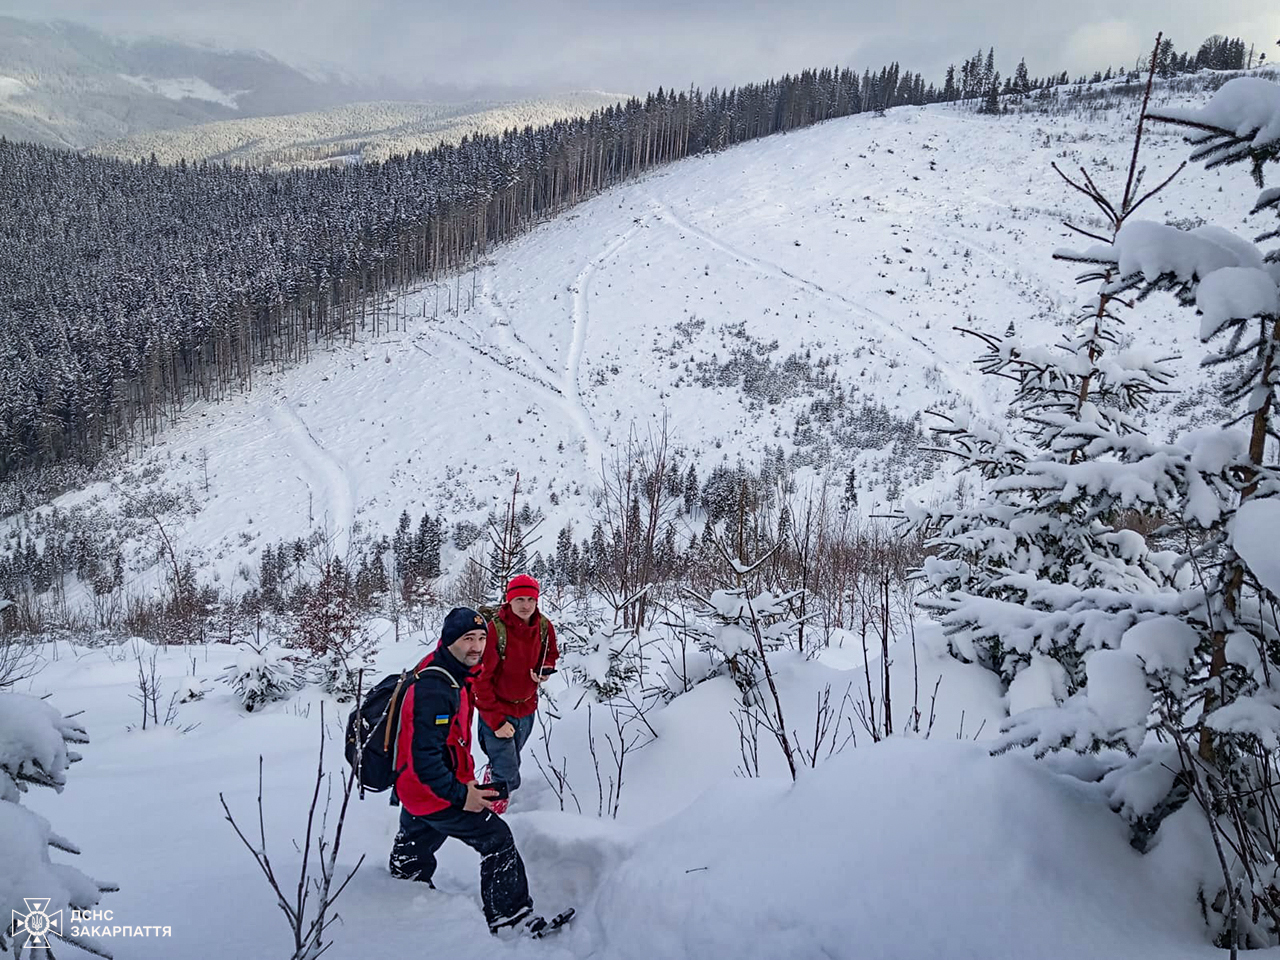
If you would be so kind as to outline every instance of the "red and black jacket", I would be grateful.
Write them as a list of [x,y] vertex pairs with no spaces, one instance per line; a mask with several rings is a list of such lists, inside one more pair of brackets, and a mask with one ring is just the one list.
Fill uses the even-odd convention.
[[423,816],[453,807],[462,808],[467,798],[466,785],[476,779],[471,750],[471,734],[474,706],[470,683],[473,673],[441,644],[415,668],[419,676],[405,694],[396,744],[396,767],[401,770],[396,782],[395,793],[400,802],[411,815]]
[[542,648],[541,621],[545,619],[540,610],[536,610],[530,623],[524,623],[505,602],[496,616],[503,621],[507,634],[505,655],[500,655],[496,628],[491,621],[487,628],[487,640],[483,655],[481,671],[475,682],[475,701],[481,717],[490,728],[496,730],[509,718],[519,718],[531,715],[536,711],[538,700],[538,684],[530,677],[530,672],[557,665],[558,649],[554,627],[548,619],[547,642],[545,653]]

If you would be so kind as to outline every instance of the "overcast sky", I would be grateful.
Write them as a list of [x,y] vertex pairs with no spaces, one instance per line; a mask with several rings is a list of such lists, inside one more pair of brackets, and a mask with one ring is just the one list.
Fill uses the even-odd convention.
[[1023,55],[1033,76],[1066,69],[1074,74],[1132,62],[1162,28],[1180,50],[1194,49],[1212,32],[1242,37],[1280,61],[1280,0],[1132,0],[1128,2],[1013,0],[652,0],[648,4],[615,0],[208,0],[201,4],[173,0],[0,0],[0,13],[33,18],[63,17],[113,32],[150,33],[260,48],[293,63],[326,63],[361,76],[380,75],[445,83],[640,92],[661,86],[714,85],[761,79],[813,65],[842,64],[862,69],[897,60],[905,70],[923,71],[929,80],[940,80],[946,65],[994,45],[999,69],[1007,73]]

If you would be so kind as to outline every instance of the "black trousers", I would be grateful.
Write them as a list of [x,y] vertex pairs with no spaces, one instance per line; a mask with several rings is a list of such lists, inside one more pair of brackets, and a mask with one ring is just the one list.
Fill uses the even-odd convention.
[[527,913],[532,906],[524,864],[516,848],[510,829],[500,817],[488,811],[474,813],[451,807],[443,811],[425,816],[415,816],[402,808],[399,831],[395,839],[390,858],[391,871],[397,876],[418,880],[430,880],[437,866],[435,854],[448,837],[456,837],[481,854],[480,873],[481,894],[486,918],[490,925]]

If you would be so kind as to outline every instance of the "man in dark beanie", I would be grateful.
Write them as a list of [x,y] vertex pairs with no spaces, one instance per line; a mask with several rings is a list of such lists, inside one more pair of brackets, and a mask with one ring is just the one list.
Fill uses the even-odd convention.
[[[481,747],[488,758],[492,780],[504,782],[511,792],[520,786],[520,754],[531,732],[537,707],[539,686],[556,667],[558,652],[554,627],[538,608],[539,586],[537,579],[523,574],[511,579],[506,587],[505,601],[487,627],[488,635],[481,672],[476,681],[476,702],[480,715],[479,734]],[[505,812],[506,803],[503,799],[494,808],[500,813]]]
[[400,828],[390,856],[389,868],[393,877],[430,883],[436,867],[435,853],[449,836],[458,838],[481,853],[480,880],[484,912],[492,932],[514,927],[529,919],[532,909],[524,865],[508,827],[493,811],[494,792],[478,789],[471,752],[471,731],[474,711],[471,684],[486,648],[485,620],[476,610],[456,607],[445,617],[438,646],[416,667],[414,680],[404,697],[396,743],[396,796],[401,804]]

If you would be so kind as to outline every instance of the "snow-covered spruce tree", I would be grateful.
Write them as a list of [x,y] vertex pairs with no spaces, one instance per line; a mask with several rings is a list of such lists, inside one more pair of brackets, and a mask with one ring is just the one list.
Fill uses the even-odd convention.
[[753,562],[735,559],[724,542],[718,538],[715,543],[730,572],[729,585],[706,596],[693,593],[695,623],[688,630],[701,649],[722,662],[741,692],[745,720],[753,729],[763,726],[780,745],[793,780],[796,775],[799,752],[794,746],[785,721],[782,703],[769,660],[768,653],[782,647],[799,632],[804,619],[798,608],[804,591],[775,592],[763,586],[761,574],[773,550]]
[[[936,554],[921,572],[934,592],[923,601],[945,625],[954,654],[992,669],[1008,685],[1011,719],[998,750],[1027,745],[1041,754],[1066,748],[1095,756],[1084,768],[1101,781],[1114,806],[1131,824],[1131,843],[1145,850],[1163,819],[1182,805],[1189,794],[1183,756],[1187,725],[1197,724],[1197,677],[1205,671],[1196,624],[1204,604],[1195,566],[1174,550],[1170,530],[1181,530],[1187,543],[1198,544],[1224,519],[1225,468],[1235,457],[1229,435],[1208,430],[1175,444],[1159,444],[1143,433],[1139,417],[1150,397],[1170,381],[1162,364],[1119,346],[1126,269],[1110,251],[1138,227],[1133,214],[1155,191],[1141,195],[1138,155],[1143,127],[1140,121],[1122,199],[1112,204],[1086,172],[1068,182],[1091,201],[1110,223],[1110,237],[1088,234],[1101,244],[1086,255],[1054,254],[1091,265],[1082,280],[1097,288],[1059,352],[1031,350],[1014,341],[986,337],[985,371],[1014,379],[1018,387],[1011,409],[1012,435],[959,422],[950,428],[956,450],[980,479],[983,493],[973,508],[916,517],[935,531]],[[1131,527],[1165,528],[1164,551]]]
[[[1008,688],[1010,711],[1057,703],[1079,690],[1086,682],[1085,661],[1091,651],[1118,646],[1125,631],[1144,618],[1182,613],[1184,603],[1175,585],[1176,554],[1155,549],[1128,523],[1135,517],[1164,517],[1178,509],[1187,481],[1187,450],[1153,441],[1143,433],[1139,418],[1153,395],[1167,387],[1172,375],[1163,362],[1136,350],[1119,350],[1122,303],[1110,289],[1116,271],[1106,265],[1080,278],[1097,290],[1081,307],[1074,329],[1053,349],[1028,346],[1014,336],[975,334],[987,348],[978,361],[983,372],[1016,383],[1006,432],[955,414],[937,429],[981,493],[972,507],[908,511],[909,523],[930,533],[934,552],[920,572],[929,589],[920,604],[941,620],[954,655],[992,670]],[[1142,202],[1137,164],[1140,125],[1122,201],[1110,202],[1087,173],[1065,180],[1093,203],[1110,224],[1113,237]]]
[[639,663],[631,648],[640,646],[634,632],[616,623],[605,622],[587,631],[585,638],[579,638],[566,629],[559,642],[564,654],[561,659],[562,666],[590,691],[597,702],[605,702],[621,694],[640,677]]
[[[1268,658],[1280,652],[1270,647],[1277,639],[1274,603],[1280,598],[1280,565],[1275,560],[1275,536],[1280,534],[1280,466],[1277,462],[1277,386],[1280,382],[1280,244],[1267,252],[1216,227],[1185,231],[1153,224],[1136,225],[1142,228],[1117,238],[1113,248],[1120,275],[1118,290],[1139,289],[1143,297],[1158,289],[1174,291],[1184,306],[1194,305],[1201,316],[1200,339],[1223,344],[1202,363],[1229,368],[1222,395],[1223,405],[1236,412],[1230,423],[1248,427],[1246,455],[1221,475],[1222,483],[1234,485],[1237,494],[1215,529],[1221,546],[1209,603],[1210,659],[1205,706],[1206,714],[1267,692],[1272,686]],[[1193,128],[1194,158],[1209,167],[1248,162],[1260,193],[1251,212],[1273,211],[1280,218],[1280,188],[1265,189],[1265,164],[1280,164],[1280,85],[1258,78],[1238,78],[1223,86],[1204,109],[1159,111],[1154,118]],[[1231,739],[1221,727],[1236,723],[1219,716],[1219,723],[1210,723],[1199,738],[1197,752],[1207,762],[1216,759],[1215,739]],[[1264,718],[1273,740],[1280,723],[1279,699]],[[1256,237],[1258,243],[1280,238],[1280,225]],[[1240,645],[1258,651],[1240,659]]]
[[[1201,313],[1200,338],[1223,344],[1203,362],[1227,368],[1221,401],[1234,415],[1215,431],[1203,431],[1189,450],[1180,508],[1165,515],[1180,524],[1184,537],[1182,609],[1126,630],[1117,649],[1097,653],[1086,663],[1087,687],[1056,709],[1033,711],[1014,720],[1003,745],[1034,745],[1035,749],[1121,747],[1103,779],[1115,803],[1134,823],[1134,845],[1145,847],[1163,819],[1192,797],[1204,815],[1216,849],[1222,882],[1202,885],[1202,906],[1219,945],[1257,947],[1280,943],[1280,783],[1280,631],[1277,616],[1280,576],[1274,545],[1280,534],[1280,467],[1276,460],[1276,390],[1280,377],[1280,250],[1265,254],[1258,246],[1211,225],[1186,231],[1162,224],[1134,220],[1125,223],[1110,242],[1064,257],[1092,264],[1107,276],[1105,295],[1169,291]],[[1152,117],[1192,127],[1199,148],[1193,156],[1213,166],[1248,161],[1261,188],[1265,165],[1280,160],[1280,86],[1255,78],[1229,81],[1202,110],[1164,111]],[[1252,208],[1255,213],[1280,206],[1280,190],[1264,191]],[[1260,242],[1280,236],[1273,230],[1257,238]]]
[[260,646],[246,642],[239,645],[235,663],[226,667],[220,677],[230,687],[247,711],[251,712],[263,704],[284,698],[301,686],[303,679],[288,650],[270,641]]
[[[32,935],[69,942],[90,953],[109,958],[111,954],[100,941],[74,933],[65,910],[89,910],[98,904],[103,893],[118,889],[115,885],[93,880],[74,867],[50,861],[50,848],[78,855],[75,845],[56,834],[46,820],[21,805],[22,796],[32,784],[60,792],[65,788],[67,768],[81,757],[69,747],[89,742],[85,730],[42,700],[17,693],[0,693],[0,918],[0,952],[19,956],[25,946],[35,946],[30,956],[49,954]],[[38,915],[37,923],[10,923],[10,918],[31,917],[34,910]],[[32,904],[30,897],[49,902]]]
[[306,652],[309,659],[308,669],[314,681],[341,701],[355,697],[359,672],[371,668],[376,645],[361,623],[356,607],[352,579],[339,559],[335,558],[328,562],[318,583],[307,599],[299,619],[293,639],[294,646]]
[[[1176,650],[1178,681],[1186,686],[1185,700],[1199,706],[1192,716],[1166,715],[1159,729],[1178,750],[1180,785],[1204,810],[1219,851],[1223,887],[1205,892],[1207,912],[1223,946],[1265,946],[1280,942],[1280,799],[1280,632],[1277,615],[1280,581],[1275,545],[1280,533],[1280,465],[1277,461],[1277,386],[1280,382],[1280,248],[1268,251],[1213,225],[1186,231],[1161,224],[1134,222],[1118,233],[1113,243],[1080,256],[1115,272],[1114,293],[1168,291],[1200,313],[1200,340],[1221,345],[1203,361],[1206,366],[1226,367],[1220,401],[1234,414],[1222,428],[1246,428],[1237,446],[1217,445],[1229,455],[1200,458],[1201,491],[1218,494],[1213,502],[1202,496],[1187,505],[1210,521],[1208,535],[1187,556],[1204,591],[1200,603],[1153,653],[1167,661]],[[1192,128],[1193,158],[1211,167],[1248,162],[1258,189],[1264,188],[1267,165],[1280,162],[1280,86],[1258,77],[1228,81],[1203,109],[1160,111],[1153,118]],[[1280,211],[1280,188],[1262,191],[1251,212]],[[1274,228],[1257,237],[1257,244],[1280,237]]]

